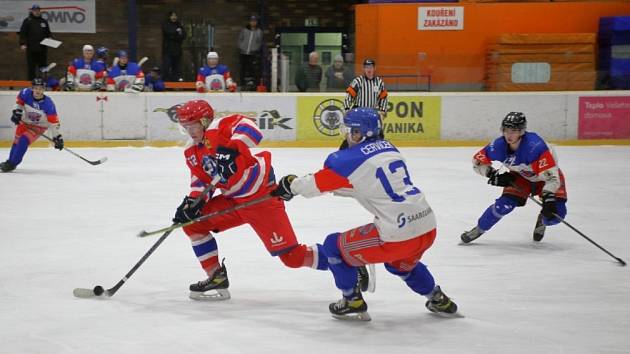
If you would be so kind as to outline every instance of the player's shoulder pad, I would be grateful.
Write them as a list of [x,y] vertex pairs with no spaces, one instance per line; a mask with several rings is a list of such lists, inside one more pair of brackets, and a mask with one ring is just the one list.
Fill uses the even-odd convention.
[[23,101],[26,97],[27,99],[32,92],[32,89],[30,88],[24,88],[19,92],[18,97],[22,99]]
[[363,143],[353,147],[335,152],[329,155],[324,164],[324,166],[331,169],[342,176],[347,177],[351,174],[368,159],[379,154],[389,152],[398,152],[397,148],[387,140],[378,140]]
[[532,132],[526,132],[523,138],[525,145],[526,150],[528,154],[533,157],[537,157],[549,149],[545,140],[536,133]]
[[91,65],[92,69],[97,72],[104,71],[107,69],[105,63],[101,61],[93,61]]

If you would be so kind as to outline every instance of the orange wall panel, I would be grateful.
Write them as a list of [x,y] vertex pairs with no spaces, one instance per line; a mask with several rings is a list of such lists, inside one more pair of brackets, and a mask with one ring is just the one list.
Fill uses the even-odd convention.
[[[364,4],[356,5],[356,53],[357,71],[364,57],[372,57],[376,59],[378,73],[386,74],[430,73],[435,84],[483,85],[484,59],[488,47],[494,43],[501,34],[510,33],[597,33],[599,17],[630,15],[630,2],[611,2],[482,3],[404,4]],[[444,7],[457,6],[464,6],[464,29],[457,31],[421,31],[417,29],[418,19],[418,7]],[[427,53],[425,58],[418,53]]]

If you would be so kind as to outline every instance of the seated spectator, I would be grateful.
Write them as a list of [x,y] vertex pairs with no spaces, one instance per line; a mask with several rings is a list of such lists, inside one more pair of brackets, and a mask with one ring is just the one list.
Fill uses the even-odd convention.
[[196,81],[197,92],[218,92],[225,91],[226,89],[233,93],[238,87],[231,77],[230,72],[227,66],[223,64],[219,64],[219,56],[217,52],[212,51],[207,54],[207,65],[206,65],[199,69]]
[[107,91],[141,92],[143,91],[145,82],[145,76],[141,68],[137,63],[129,61],[127,51],[122,50],[117,53],[117,57],[119,58],[118,63],[108,71],[107,86]]
[[295,83],[299,91],[304,92],[310,91],[311,92],[320,92],[320,85],[322,78],[322,67],[318,64],[319,60],[318,52],[311,52],[309,55],[309,60],[307,64],[298,69],[296,74]]
[[65,81],[63,85],[64,91],[100,91],[103,87],[106,74],[106,69],[105,64],[94,59],[94,49],[91,45],[87,44],[82,47],[83,54],[82,58],[75,58],[68,68]]
[[165,85],[163,80],[161,76],[160,69],[159,67],[153,67],[149,73],[145,78],[145,91],[150,92],[161,92],[165,90]]
[[326,86],[327,91],[344,91],[349,85],[354,76],[350,68],[345,65],[343,59],[344,58],[340,55],[335,56],[333,64],[327,68],[325,75],[327,81]]

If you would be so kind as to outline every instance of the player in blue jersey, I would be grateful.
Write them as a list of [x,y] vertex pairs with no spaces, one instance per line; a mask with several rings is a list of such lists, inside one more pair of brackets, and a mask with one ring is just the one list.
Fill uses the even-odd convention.
[[196,84],[197,92],[219,92],[228,90],[233,93],[238,87],[231,77],[230,71],[227,66],[223,64],[219,64],[219,57],[217,52],[212,51],[207,54],[207,65],[206,65],[199,69],[196,80]]
[[[464,244],[473,241],[489,230],[503,217],[518,207],[525,206],[529,194],[541,196],[543,206],[537,220],[533,235],[534,241],[541,241],[544,236],[545,227],[561,222],[554,214],[564,218],[567,213],[566,203],[567,195],[564,176],[558,165],[553,151],[543,139],[535,133],[526,131],[527,122],[524,114],[520,112],[511,112],[506,115],[501,124],[502,136],[496,139],[473,156],[473,170],[487,179],[489,184],[503,188],[502,195],[483,212],[475,227],[461,235],[461,239]],[[502,163],[504,168],[496,169],[492,167],[493,160]]]
[[336,286],[342,291],[343,297],[338,302],[330,304],[329,309],[336,319],[370,320],[366,304],[357,285],[357,267],[369,264],[384,263],[387,271],[402,278],[411,289],[427,298],[426,306],[430,311],[447,314],[456,314],[457,306],[435,283],[433,276],[420,260],[424,252],[432,246],[436,236],[436,218],[422,191],[412,183],[404,157],[390,141],[380,139],[381,121],[378,112],[371,108],[354,108],[345,115],[342,127],[349,145],[348,149],[338,151],[329,155],[320,171],[303,177],[289,175],[282,178],[277,189],[271,193],[289,201],[294,195],[302,195],[308,198],[318,196],[326,192],[333,192],[337,195],[351,197],[355,199],[374,216],[373,222],[344,232],[336,232],[327,236],[323,244],[323,251],[328,258],[329,268],[333,274]]
[[106,74],[106,65],[105,63],[94,58],[94,50],[92,46],[88,44],[83,46],[82,50],[83,54],[83,58],[75,58],[70,66],[68,67],[65,82],[63,86],[64,91],[100,91],[103,87]]
[[138,63],[129,61],[127,52],[123,50],[117,52],[117,56],[119,59],[118,64],[114,66],[108,71],[107,80],[107,91],[113,91],[134,92],[136,93],[144,91],[145,77],[143,70]]
[[46,130],[50,129],[52,133],[55,149],[63,150],[64,142],[60,130],[60,125],[55,106],[51,98],[44,95],[45,83],[43,79],[39,78],[35,78],[32,82],[32,88],[26,88],[20,91],[16,99],[16,106],[12,112],[11,121],[17,125],[13,144],[10,151],[10,155],[7,161],[0,163],[0,170],[3,172],[9,172],[14,170],[21,162],[29,146],[43,134]]

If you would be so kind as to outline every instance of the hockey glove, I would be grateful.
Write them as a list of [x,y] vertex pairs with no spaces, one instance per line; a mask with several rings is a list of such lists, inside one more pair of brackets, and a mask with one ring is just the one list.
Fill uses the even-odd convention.
[[64,146],[64,141],[61,135],[57,135],[52,139],[54,144],[54,148],[59,150],[63,150]]
[[23,110],[19,109],[14,109],[12,112],[11,120],[15,125],[19,125],[21,121],[23,114]]
[[542,208],[541,213],[545,218],[550,219],[554,219],[557,212],[556,202],[555,195],[550,192],[543,192],[542,197]]
[[103,87],[103,83],[100,81],[95,81],[92,86],[92,90],[95,91],[100,91]]
[[177,209],[175,216],[172,220],[175,223],[183,224],[192,220],[200,216],[201,209],[202,209],[205,203],[200,201],[197,205],[193,205],[196,199],[186,196],[183,201]]
[[497,170],[491,168],[487,174],[488,180],[488,184],[501,187],[506,187],[511,186],[515,179],[515,177],[512,173],[508,172],[501,173]]
[[221,146],[219,146],[216,153],[216,157],[218,172],[222,180],[227,181],[237,170],[236,159],[240,153],[236,150]]
[[63,91],[73,91],[75,90],[75,86],[73,82],[65,82],[63,86]]
[[297,177],[296,175],[288,175],[283,177],[282,177],[277,186],[270,194],[270,195],[281,198],[286,201],[291,200],[294,196],[293,192],[292,192],[290,187],[292,183]]

